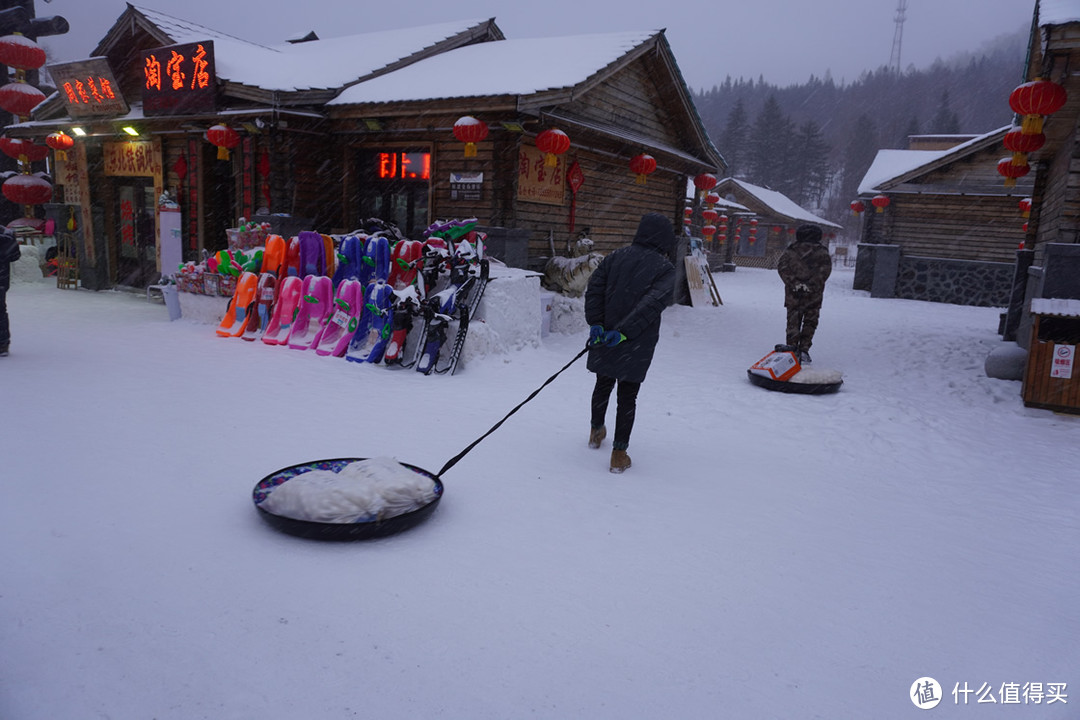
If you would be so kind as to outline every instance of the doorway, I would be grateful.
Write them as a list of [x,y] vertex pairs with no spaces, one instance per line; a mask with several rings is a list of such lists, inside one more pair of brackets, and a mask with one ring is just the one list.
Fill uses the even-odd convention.
[[117,270],[116,283],[121,286],[144,288],[156,281],[158,274],[156,266],[156,237],[155,216],[156,202],[153,179],[140,177],[125,177],[115,180],[117,230],[116,245]]
[[364,151],[359,153],[357,176],[359,180],[359,216],[356,220],[356,227],[361,227],[366,219],[375,217],[396,224],[405,237],[419,239],[423,232],[430,225],[429,211],[430,152],[422,150],[388,150],[384,151]]

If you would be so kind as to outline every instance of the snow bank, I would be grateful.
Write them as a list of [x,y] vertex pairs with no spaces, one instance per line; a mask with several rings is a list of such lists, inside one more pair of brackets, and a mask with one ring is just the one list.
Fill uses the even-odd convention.
[[55,282],[53,278],[45,278],[41,270],[44,259],[45,248],[32,245],[20,245],[21,258],[11,265],[11,281],[13,285],[17,283],[28,283]]

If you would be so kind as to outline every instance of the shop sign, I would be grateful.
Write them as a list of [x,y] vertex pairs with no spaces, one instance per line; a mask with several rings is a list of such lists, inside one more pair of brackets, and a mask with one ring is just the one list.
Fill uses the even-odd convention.
[[418,152],[377,152],[374,157],[375,161],[375,177],[379,180],[427,180],[430,176],[430,153]]
[[47,68],[64,102],[67,113],[73,119],[124,115],[129,112],[129,107],[109,66],[107,59],[102,57],[67,63],[51,65]]
[[1055,344],[1053,350],[1053,357],[1050,375],[1053,378],[1068,379],[1072,378],[1073,367],[1075,354],[1075,346],[1069,345]]
[[217,98],[216,75],[213,41],[175,45],[144,51],[142,67],[143,75],[142,96],[144,115],[149,116],[179,115],[215,111]]
[[481,198],[481,192],[483,181],[483,172],[452,172],[450,175],[450,196],[451,200],[479,201]]
[[557,163],[555,167],[545,166],[545,153],[530,145],[524,145],[520,147],[518,173],[518,189],[517,196],[519,200],[555,205],[565,205],[565,177],[566,173],[565,162],[562,156],[557,156]]
[[104,172],[106,176],[125,176],[156,177],[161,175],[161,165],[152,141],[133,141],[129,142],[104,142]]

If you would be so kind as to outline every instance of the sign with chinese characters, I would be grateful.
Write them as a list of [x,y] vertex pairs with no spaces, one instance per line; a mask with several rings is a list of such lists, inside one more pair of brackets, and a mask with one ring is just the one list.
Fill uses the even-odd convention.
[[375,156],[375,177],[380,180],[426,180],[430,178],[430,153],[418,152],[377,152]]
[[450,177],[450,198],[453,200],[472,200],[476,201],[481,199],[481,192],[483,181],[483,172],[451,172]]
[[555,205],[565,205],[565,177],[566,173],[565,162],[562,156],[557,156],[557,165],[553,167],[545,166],[545,153],[530,145],[524,145],[520,148],[519,159],[518,189],[517,196],[519,200]]
[[1075,346],[1071,345],[1055,344],[1053,350],[1053,357],[1050,375],[1053,378],[1068,379],[1072,378],[1073,367],[1075,355]]
[[144,51],[142,65],[142,94],[144,114],[148,116],[176,115],[203,112],[212,112],[216,110],[217,93],[213,41],[176,45]]
[[107,59],[103,57],[74,62],[47,66],[48,70],[64,102],[69,117],[76,119],[124,115],[129,112],[129,107],[109,66]]
[[129,142],[104,142],[104,175],[109,176],[129,177],[133,176],[150,177],[158,177],[162,173],[159,155],[155,150],[154,143],[150,141],[133,141]]

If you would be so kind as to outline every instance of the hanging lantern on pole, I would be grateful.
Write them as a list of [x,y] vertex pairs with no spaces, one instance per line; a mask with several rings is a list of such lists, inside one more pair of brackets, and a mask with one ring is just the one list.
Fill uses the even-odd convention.
[[855,200],[850,203],[850,207],[852,211],[855,216],[859,216],[866,208],[864,203],[859,200]]
[[[694,177],[693,183],[699,192],[699,196],[704,199],[707,193],[715,187],[718,183],[716,176],[710,173],[703,173]],[[717,200],[720,198],[717,194]],[[707,198],[705,201],[708,202]]]
[[645,184],[647,176],[655,171],[657,166],[656,160],[652,156],[645,154],[640,154],[630,159],[630,170],[636,174],[636,184]]
[[46,144],[55,151],[57,160],[61,160],[66,161],[67,157],[66,151],[70,149],[74,146],[74,139],[62,131],[57,131],[47,136],[46,140]]
[[876,208],[876,213],[883,213],[885,208],[890,205],[890,199],[882,193],[873,197],[871,201],[872,205]]
[[997,167],[999,174],[1006,178],[1004,183],[1005,187],[1011,187],[1015,186],[1017,178],[1022,177],[1028,174],[1030,170],[1030,166],[1025,159],[1020,165],[1015,163],[1013,157],[1004,157],[999,160]]
[[1061,109],[1067,98],[1067,94],[1063,86],[1046,79],[1039,79],[1018,86],[1010,95],[1009,100],[1010,108],[1019,115],[1023,116],[1022,131],[1026,134],[1041,134],[1044,117],[1052,114]]
[[1023,199],[1019,201],[1018,206],[1022,214],[1025,219],[1030,217],[1030,213],[1032,205],[1032,199],[1029,197]]
[[16,81],[0,86],[0,108],[21,118],[28,117],[33,109],[46,99],[43,92],[25,82]]
[[208,129],[206,136],[207,141],[218,147],[217,160],[228,160],[230,156],[229,150],[237,146],[240,142],[240,137],[239,133],[226,125],[222,124],[217,124]]
[[29,140],[18,138],[12,138],[2,137],[0,140],[0,151],[12,158],[24,162],[37,162],[43,160],[48,156],[49,148],[44,146],[37,145]]
[[482,142],[488,136],[489,130],[487,124],[471,116],[463,116],[456,121],[453,127],[453,133],[456,139],[465,143],[464,157],[469,158],[476,157],[477,153],[476,143]]
[[540,150],[545,153],[545,167],[555,167],[558,162],[557,156],[566,152],[570,147],[571,143],[567,134],[559,129],[551,128],[539,133],[536,138],[536,147]]
[[702,210],[702,219],[708,224],[713,224],[719,219],[719,212],[714,208],[710,207]]

